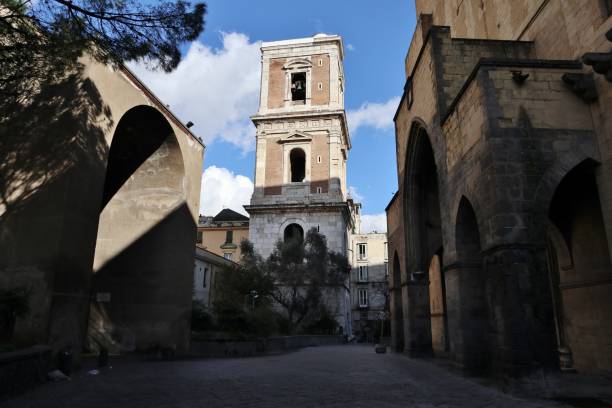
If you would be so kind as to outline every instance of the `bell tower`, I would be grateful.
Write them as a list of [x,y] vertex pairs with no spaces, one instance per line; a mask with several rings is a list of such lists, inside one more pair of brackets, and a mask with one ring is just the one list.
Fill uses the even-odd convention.
[[[318,34],[313,37],[263,43],[260,105],[257,114],[251,117],[256,129],[256,152],[255,189],[249,206],[244,206],[250,215],[249,237],[258,252],[266,258],[271,252],[277,241],[305,233],[313,227],[326,236],[329,249],[347,255],[349,231],[353,229],[352,202],[347,200],[346,165],[351,146],[344,107],[343,46],[341,36]],[[348,293],[344,293],[345,298],[329,299],[344,330],[349,330],[350,312]]]

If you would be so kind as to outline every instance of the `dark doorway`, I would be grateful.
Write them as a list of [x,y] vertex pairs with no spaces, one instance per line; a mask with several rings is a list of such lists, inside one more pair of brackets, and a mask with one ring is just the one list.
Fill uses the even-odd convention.
[[558,348],[562,367],[567,368],[568,363],[580,372],[593,373],[608,373],[612,371],[612,296],[612,266],[610,258],[609,249],[595,176],[596,163],[587,160],[569,172],[560,183],[553,197],[549,210],[549,217],[552,224],[549,230],[549,248],[552,292],[555,308],[558,339]]
[[395,252],[393,260],[393,291],[391,292],[393,308],[393,320],[392,322],[394,334],[395,350],[397,352],[402,352],[404,349],[404,326],[402,298],[401,273],[401,268],[397,252]]
[[457,254],[457,263],[445,273],[447,297],[447,306],[450,350],[454,358],[466,369],[470,371],[481,371],[486,369],[490,364],[488,337],[488,312],[482,263],[480,236],[476,217],[472,204],[463,196],[460,202],[456,220],[455,239]]
[[299,225],[294,223],[287,226],[284,231],[284,242],[288,242],[292,241],[301,243],[304,238],[304,233],[303,228]]

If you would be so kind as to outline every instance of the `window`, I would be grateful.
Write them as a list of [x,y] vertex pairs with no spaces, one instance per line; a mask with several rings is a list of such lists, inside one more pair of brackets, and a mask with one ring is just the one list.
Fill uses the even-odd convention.
[[358,289],[359,307],[367,307],[368,305],[368,298],[367,289]]
[[287,226],[284,231],[284,242],[295,241],[301,242],[303,241],[304,233],[303,228],[299,225],[294,223]]
[[316,190],[317,194],[321,194],[322,192],[322,187],[317,187]]
[[203,232],[201,231],[197,231],[197,237],[196,242],[198,243],[202,243],[203,239]]
[[319,58],[321,59],[318,59],[318,66],[323,66],[323,59]]
[[322,91],[323,90],[323,86],[322,82],[318,82],[317,87],[319,91]]
[[228,230],[227,232],[226,230],[226,235],[225,244],[229,244],[233,242],[233,232],[232,230]]
[[290,153],[290,167],[291,173],[290,178],[291,182],[303,182],[305,178],[305,172],[306,158],[305,153],[302,149],[298,148],[294,148]]
[[306,96],[306,73],[303,72],[291,74],[291,93],[292,101],[301,101],[305,102]]
[[363,265],[358,267],[358,278],[360,282],[363,282],[368,280],[368,267],[367,265]]
[[322,158],[319,154],[317,157],[317,163],[321,163],[322,162]]
[[384,263],[385,277],[388,277],[389,276],[388,263],[386,262]]
[[366,260],[367,258],[367,247],[365,243],[360,243],[362,244],[357,244],[358,254],[358,260]]
[[225,259],[230,260],[232,260],[233,256],[233,254],[231,253],[224,253],[224,255],[223,255]]
[[209,268],[205,267],[203,269],[203,282],[202,287],[206,287],[207,285],[206,280],[207,282],[207,275],[208,269]]

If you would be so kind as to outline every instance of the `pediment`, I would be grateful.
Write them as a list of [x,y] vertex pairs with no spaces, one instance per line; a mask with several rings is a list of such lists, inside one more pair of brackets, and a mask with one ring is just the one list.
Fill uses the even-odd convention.
[[309,60],[300,58],[301,59],[298,59],[292,60],[283,65],[283,69],[287,70],[311,68],[312,64]]
[[297,131],[286,137],[284,137],[280,140],[278,142],[279,144],[295,142],[301,142],[310,141],[312,140],[312,136],[311,136],[306,133]]

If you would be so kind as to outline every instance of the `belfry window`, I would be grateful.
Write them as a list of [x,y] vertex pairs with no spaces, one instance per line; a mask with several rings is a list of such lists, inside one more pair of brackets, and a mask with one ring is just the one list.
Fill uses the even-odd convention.
[[305,102],[306,96],[306,73],[302,72],[298,73],[291,74],[291,97],[292,101],[300,101]]
[[290,153],[290,171],[291,169],[290,179],[292,183],[297,182],[303,182],[305,178],[305,169],[306,161],[305,152],[299,148],[294,148]]

